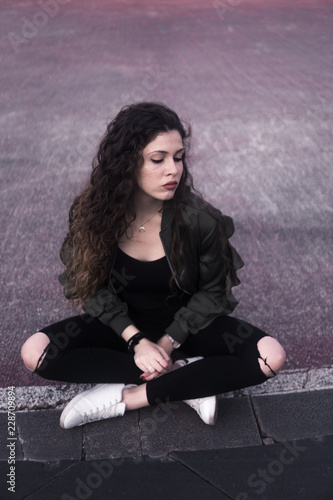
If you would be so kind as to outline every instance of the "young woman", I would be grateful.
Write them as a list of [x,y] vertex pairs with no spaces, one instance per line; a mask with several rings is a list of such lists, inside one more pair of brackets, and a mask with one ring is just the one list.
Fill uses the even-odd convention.
[[83,307],[84,313],[43,328],[28,339],[22,347],[22,357],[26,367],[46,379],[79,383],[92,383],[97,385],[75,397],[63,411],[59,424],[65,429],[96,420],[123,415],[125,411],[170,401],[184,401],[195,409],[205,423],[215,424],[218,394],[261,383],[278,373],[285,361],[285,353],[278,341],[254,326],[230,316],[237,303],[231,292],[231,287],[240,284],[235,272],[244,264],[228,240],[234,231],[232,220],[202,199],[194,190],[186,159],[190,134],[175,112],[163,104],[144,102],[124,107],[109,125],[99,147],[88,186],[74,201],[70,211],[69,231],[61,250],[61,258],[66,267],[60,278],[66,297]]

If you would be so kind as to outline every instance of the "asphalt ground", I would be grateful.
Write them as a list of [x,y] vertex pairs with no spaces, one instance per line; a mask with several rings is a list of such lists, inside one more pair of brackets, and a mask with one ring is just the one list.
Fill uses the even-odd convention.
[[[243,393],[220,401],[230,406],[229,425],[222,419],[208,440],[206,428],[198,429],[195,413],[181,404],[175,426],[184,425],[182,439],[173,433],[170,447],[164,423],[144,443],[134,440],[134,455],[128,447],[113,459],[125,459],[128,467],[114,467],[115,472],[97,488],[79,493],[87,498],[125,498],[137,494],[137,498],[191,498],[215,498],[320,499],[331,498],[331,411],[323,409],[332,383],[332,71],[333,5],[331,1],[193,1],[129,2],[75,0],[1,1],[1,94],[0,141],[1,173],[1,248],[2,306],[0,396],[5,401],[6,387],[15,385],[19,410],[16,414],[20,438],[17,453],[17,496],[31,494],[30,498],[61,498],[65,493],[77,498],[75,478],[87,478],[92,471],[83,436],[89,430],[57,435],[59,410],[73,387],[50,383],[30,374],[22,365],[18,351],[26,338],[43,326],[71,314],[56,279],[62,269],[58,254],[66,229],[69,204],[86,182],[98,139],[121,106],[140,100],[162,100],[193,125],[192,170],[195,184],[209,201],[234,218],[236,231],[232,241],[246,263],[239,275],[242,282],[235,292],[240,303],[234,313],[277,337],[288,353],[284,372],[263,395]],[[290,465],[270,464],[268,480],[254,476],[253,482],[265,481],[265,488],[248,484],[249,477],[279,458],[285,443],[297,440],[307,449]],[[115,447],[104,436],[121,435],[122,423],[138,418],[133,414],[111,424],[89,441],[104,451],[95,460],[111,459]],[[279,433],[262,434],[255,398],[266,399],[270,423],[283,426]],[[232,438],[246,406],[251,425],[250,433],[246,424],[236,443]],[[74,456],[57,452],[52,436],[57,436],[58,446],[76,450]],[[44,437],[45,454],[36,459],[35,450],[43,450],[38,437]],[[252,423],[259,431],[258,442],[251,442]],[[4,444],[2,470],[8,472],[7,451]],[[7,420],[6,401],[0,418]],[[272,401],[280,396],[282,404],[277,408]],[[302,430],[314,425],[311,435]],[[104,423],[92,424],[97,431]],[[300,418],[302,433],[296,430]],[[156,441],[161,445],[156,456]]]
[[274,335],[285,347],[288,357],[286,369],[321,367],[332,364],[332,167],[332,2],[238,1],[219,3],[188,0],[181,2],[59,1],[53,11],[42,2],[2,0],[1,4],[2,52],[1,70],[2,108],[0,127],[2,234],[1,242],[2,278],[1,387],[46,384],[29,375],[21,363],[19,352],[23,341],[40,328],[70,314],[57,279],[62,269],[58,254],[67,226],[67,214],[71,201],[87,180],[96,145],[108,122],[122,105],[144,99],[164,101],[193,125],[192,171],[196,185],[209,200],[234,219],[236,230],[232,242],[246,262],[239,274],[242,283],[235,293],[240,302],[234,313]]

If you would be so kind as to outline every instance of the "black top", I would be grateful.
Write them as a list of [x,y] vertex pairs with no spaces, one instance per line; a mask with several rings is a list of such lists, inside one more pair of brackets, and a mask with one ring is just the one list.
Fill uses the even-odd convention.
[[129,315],[132,320],[137,327],[142,330],[156,332],[157,329],[162,332],[173,321],[173,317],[176,311],[181,307],[187,304],[189,297],[176,287],[171,291],[169,284],[171,276],[171,271],[166,256],[153,261],[140,261],[128,255],[118,247],[115,261],[112,273],[113,279],[113,284],[121,300],[127,303]]

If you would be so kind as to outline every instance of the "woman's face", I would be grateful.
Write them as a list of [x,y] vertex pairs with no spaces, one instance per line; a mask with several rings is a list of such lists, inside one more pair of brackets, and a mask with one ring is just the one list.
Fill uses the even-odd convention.
[[138,188],[137,193],[139,196],[143,196],[147,199],[151,198],[163,201],[172,199],[182,176],[183,166],[182,158],[184,154],[184,148],[181,136],[178,131],[174,130],[160,134],[144,148],[143,153],[144,163],[139,171],[137,181]]

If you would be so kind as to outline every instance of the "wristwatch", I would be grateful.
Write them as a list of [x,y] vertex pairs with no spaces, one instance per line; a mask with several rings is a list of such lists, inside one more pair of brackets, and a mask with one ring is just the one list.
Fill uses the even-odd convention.
[[168,333],[167,336],[168,338],[172,344],[173,348],[175,349],[179,348],[181,344],[173,339]]

